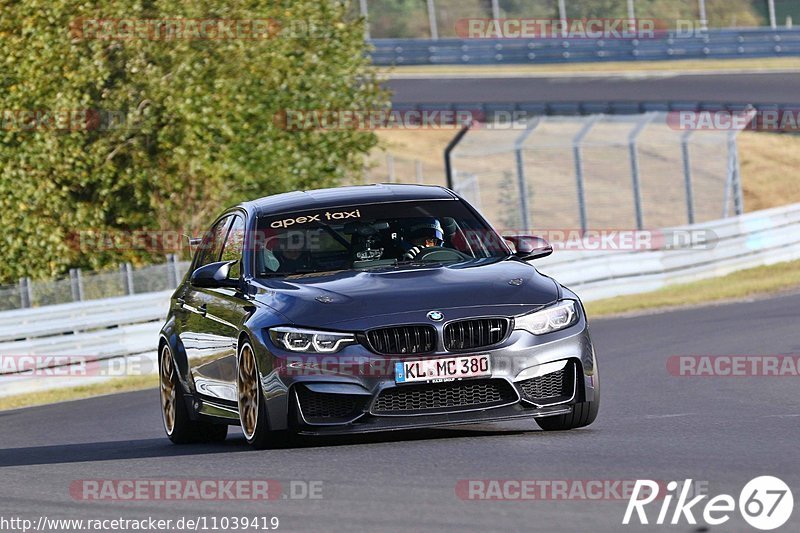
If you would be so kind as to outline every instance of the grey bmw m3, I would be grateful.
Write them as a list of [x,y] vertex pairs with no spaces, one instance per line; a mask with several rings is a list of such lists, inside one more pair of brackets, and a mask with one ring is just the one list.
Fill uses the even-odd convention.
[[599,385],[596,359],[583,307],[577,295],[537,270],[529,261],[549,255],[553,249],[542,239],[530,236],[500,236],[472,206],[447,188],[410,185],[372,185],[279,194],[234,206],[217,218],[198,245],[188,274],[172,296],[170,311],[159,337],[159,367],[162,415],[167,436],[175,443],[223,440],[229,425],[240,425],[248,443],[257,448],[273,446],[295,434],[327,435],[530,419],[544,430],[566,430],[591,425],[599,410]]

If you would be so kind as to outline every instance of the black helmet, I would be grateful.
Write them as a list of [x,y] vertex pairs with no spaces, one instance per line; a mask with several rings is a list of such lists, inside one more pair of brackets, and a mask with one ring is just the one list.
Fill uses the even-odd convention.
[[425,239],[426,240],[431,239],[436,241],[436,246],[441,246],[444,241],[444,233],[441,225],[438,219],[434,218],[423,219],[415,223],[409,228],[408,235],[408,240],[413,241]]

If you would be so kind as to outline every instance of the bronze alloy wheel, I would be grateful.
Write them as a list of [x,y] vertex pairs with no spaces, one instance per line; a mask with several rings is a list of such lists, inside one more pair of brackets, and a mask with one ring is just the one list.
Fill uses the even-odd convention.
[[256,432],[259,409],[259,396],[258,375],[254,353],[250,344],[245,343],[242,348],[239,356],[238,375],[237,379],[238,391],[238,400],[239,412],[242,430],[248,441],[252,440]]
[[173,361],[169,347],[165,344],[162,349],[161,353],[160,368],[160,387],[162,414],[165,429],[168,435],[172,435],[175,426],[176,410],[176,392],[174,375],[175,369]]

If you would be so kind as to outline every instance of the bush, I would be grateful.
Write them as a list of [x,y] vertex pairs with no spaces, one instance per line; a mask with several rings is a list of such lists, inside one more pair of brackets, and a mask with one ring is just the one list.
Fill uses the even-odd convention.
[[[342,177],[361,171],[364,154],[377,143],[373,133],[361,131],[285,131],[274,118],[287,109],[371,109],[386,105],[386,94],[381,90],[365,55],[362,23],[348,19],[344,4],[315,0],[279,0],[270,2],[211,0],[155,1],[105,0],[93,3],[64,0],[0,0],[0,94],[3,125],[0,129],[0,226],[4,261],[0,262],[0,284],[24,275],[39,278],[58,275],[73,267],[99,268],[122,261],[149,262],[154,255],[140,251],[81,249],[70,244],[76,232],[183,228],[187,233],[200,231],[223,208],[240,200],[296,189],[335,185]],[[81,19],[166,19],[171,18],[274,19],[281,29],[269,39],[91,39],[91,23]],[[69,111],[68,122],[30,127],[19,111],[43,110],[49,115]],[[109,118],[119,127],[103,127]]]

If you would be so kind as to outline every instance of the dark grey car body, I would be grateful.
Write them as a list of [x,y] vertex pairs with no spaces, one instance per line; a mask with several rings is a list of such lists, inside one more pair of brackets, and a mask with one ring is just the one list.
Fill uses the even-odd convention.
[[[381,185],[289,193],[242,204],[227,211],[214,223],[245,228],[238,283],[229,287],[206,288],[193,285],[191,275],[200,255],[172,297],[170,312],[160,334],[160,346],[168,345],[175,362],[182,399],[192,420],[238,425],[237,390],[237,355],[243,342],[253,345],[269,429],[318,434],[361,432],[470,423],[505,419],[569,416],[575,407],[599,400],[595,355],[582,306],[577,296],[508,251],[508,259],[465,263],[420,265],[364,270],[358,269],[262,279],[255,278],[253,231],[258,217],[314,209],[420,201],[464,202],[455,193],[441,187]],[[408,358],[441,359],[473,353],[490,355],[492,372],[489,377],[410,384],[395,383],[394,364]],[[351,333],[359,340],[331,356],[300,356],[275,343],[268,330],[277,326],[300,327]],[[515,319],[563,300],[573,300],[579,313],[575,323],[564,329],[539,336],[514,328]],[[416,335],[421,327],[435,334],[431,350],[422,356],[380,352],[373,344],[391,333],[403,344],[402,335]],[[470,342],[463,343],[465,334],[494,324],[495,336],[473,333]],[[431,320],[431,311],[441,312],[441,320]],[[452,338],[460,332],[462,340],[456,348]]]

